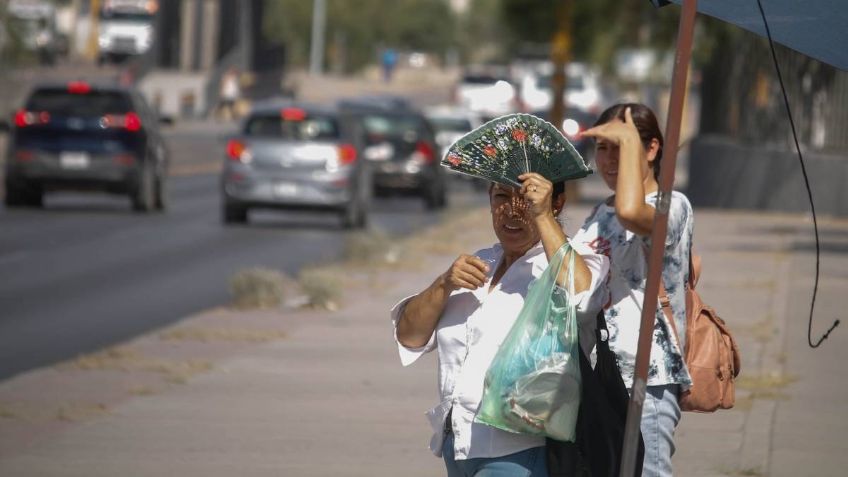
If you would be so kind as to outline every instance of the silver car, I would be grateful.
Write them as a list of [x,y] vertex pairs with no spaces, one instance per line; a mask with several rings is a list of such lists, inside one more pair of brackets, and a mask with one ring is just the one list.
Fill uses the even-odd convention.
[[365,226],[372,187],[369,166],[361,157],[361,134],[357,133],[359,123],[331,108],[290,103],[268,103],[254,108],[244,121],[239,134],[228,141],[226,149],[226,160],[222,175],[222,218],[225,223],[246,223],[251,208],[269,208],[326,211],[338,214],[345,229]]

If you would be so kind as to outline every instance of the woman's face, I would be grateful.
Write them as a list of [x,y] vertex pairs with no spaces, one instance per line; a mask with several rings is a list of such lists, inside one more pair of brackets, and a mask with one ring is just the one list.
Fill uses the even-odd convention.
[[619,150],[619,146],[602,139],[598,139],[595,146],[595,155],[596,165],[601,176],[608,187],[612,190],[616,189],[618,173]]
[[[603,139],[597,139],[595,147],[595,155],[596,165],[601,176],[606,184],[611,190],[615,191],[617,185],[619,162],[619,146]],[[643,149],[646,154],[640,156],[640,168],[642,182],[653,176],[652,163],[656,156],[659,150],[659,141],[653,138],[647,150]]]
[[506,254],[513,254],[522,255],[540,240],[540,235],[532,220],[527,216],[528,205],[521,196],[518,189],[495,183],[490,190],[490,202],[494,231]]

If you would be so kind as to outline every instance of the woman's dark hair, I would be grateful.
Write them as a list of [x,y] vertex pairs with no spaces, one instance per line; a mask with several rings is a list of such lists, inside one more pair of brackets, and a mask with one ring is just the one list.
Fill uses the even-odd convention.
[[595,126],[607,123],[616,118],[624,122],[625,116],[625,109],[629,107],[631,111],[631,115],[638,132],[644,148],[648,149],[652,139],[657,139],[659,143],[659,149],[652,165],[655,179],[659,181],[659,178],[664,141],[663,136],[654,113],[649,107],[639,103],[620,103],[614,105],[603,111],[594,125]]

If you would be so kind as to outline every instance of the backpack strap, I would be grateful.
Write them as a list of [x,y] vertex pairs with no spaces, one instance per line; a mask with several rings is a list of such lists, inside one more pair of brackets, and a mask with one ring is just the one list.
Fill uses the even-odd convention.
[[[680,340],[670,303],[670,299],[664,285],[661,273],[658,296],[659,304],[671,326],[679,344]],[[690,290],[694,290],[700,278],[701,266],[701,256],[695,255],[690,246],[689,255],[689,267],[688,286]]]

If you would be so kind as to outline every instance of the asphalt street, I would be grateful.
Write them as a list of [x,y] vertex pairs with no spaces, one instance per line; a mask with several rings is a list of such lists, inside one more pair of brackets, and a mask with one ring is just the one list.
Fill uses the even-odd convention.
[[[23,371],[48,364],[119,342],[207,308],[229,303],[228,279],[237,271],[254,266],[270,267],[294,277],[303,266],[341,258],[348,232],[341,229],[335,214],[264,211],[252,212],[250,225],[233,227],[221,225],[217,173],[204,173],[172,177],[169,183],[170,209],[164,214],[140,215],[131,212],[127,197],[76,193],[47,194],[44,210],[0,210],[0,380]],[[369,227],[400,236],[440,220],[441,214],[426,211],[421,200],[411,197],[374,198]],[[181,164],[214,164],[219,140],[215,135],[202,139],[195,135],[171,140],[176,163]],[[486,197],[459,183],[452,193],[453,208],[470,203],[483,203]]]

